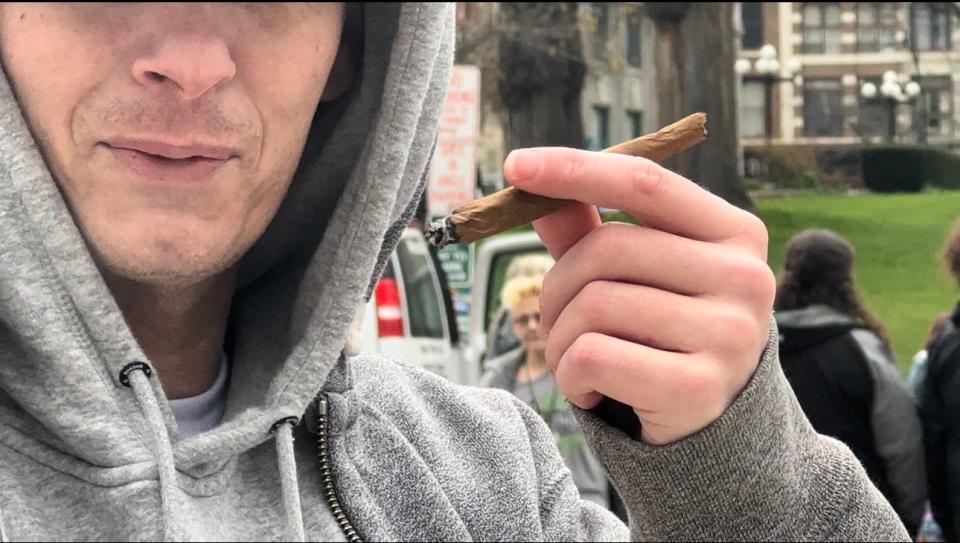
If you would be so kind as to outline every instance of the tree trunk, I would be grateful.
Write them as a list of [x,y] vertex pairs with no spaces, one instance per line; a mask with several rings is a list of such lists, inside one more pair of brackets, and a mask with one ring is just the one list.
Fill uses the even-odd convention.
[[737,127],[738,118],[735,96],[736,83],[734,70],[736,33],[733,24],[733,4],[728,2],[705,3],[645,3],[646,11],[653,20],[657,30],[655,61],[659,125],[663,126],[691,113],[702,111],[708,114],[708,138],[701,144],[668,161],[666,165],[736,206],[753,211],[754,206],[744,188],[738,166]]
[[499,91],[504,107],[504,136],[506,149],[548,145],[582,147],[584,138],[580,108],[580,96],[583,85],[585,69],[580,39],[576,3],[504,3],[500,5],[502,19],[516,28],[524,29],[519,35],[511,33],[501,36],[499,50],[499,67],[502,73],[499,83]]

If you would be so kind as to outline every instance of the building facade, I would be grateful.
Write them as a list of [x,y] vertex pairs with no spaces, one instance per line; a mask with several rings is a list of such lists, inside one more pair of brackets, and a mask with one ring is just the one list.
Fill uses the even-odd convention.
[[587,68],[581,100],[581,106],[585,137],[584,148],[599,150],[643,134],[656,128],[656,92],[654,74],[654,28],[650,19],[644,16],[642,3],[580,3],[580,17],[584,31],[580,34]]
[[[772,88],[752,70],[743,76],[740,94],[740,128],[746,155],[766,145],[799,145],[835,151],[854,150],[869,142],[890,141],[906,143],[924,143],[950,148],[955,147],[960,119],[960,34],[954,3],[898,2],[802,2],[741,3],[741,57],[755,64],[764,45],[775,46],[780,81],[772,83]],[[901,86],[915,80],[921,91],[914,97],[904,95],[896,102],[877,96],[866,98],[862,89],[868,82],[879,88],[884,72],[895,71]]]
[[[584,138],[583,147],[598,150],[652,130],[656,116],[653,48],[654,31],[652,23],[643,13],[643,3],[630,2],[612,3],[579,3],[577,13],[586,72],[580,101]],[[497,40],[503,38],[498,28],[504,26],[497,3],[465,2],[457,5],[458,43],[462,48],[457,61],[479,66],[482,75],[481,88],[481,112],[478,157],[479,182],[487,192],[503,187],[501,171],[507,150],[504,146],[502,105],[494,93],[497,75],[495,51]]]

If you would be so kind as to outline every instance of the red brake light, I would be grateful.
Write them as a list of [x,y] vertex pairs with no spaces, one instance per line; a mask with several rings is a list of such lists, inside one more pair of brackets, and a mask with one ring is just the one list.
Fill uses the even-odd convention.
[[375,289],[376,311],[379,337],[395,337],[404,335],[403,317],[400,302],[400,293],[395,279],[389,278],[381,278],[377,284]]

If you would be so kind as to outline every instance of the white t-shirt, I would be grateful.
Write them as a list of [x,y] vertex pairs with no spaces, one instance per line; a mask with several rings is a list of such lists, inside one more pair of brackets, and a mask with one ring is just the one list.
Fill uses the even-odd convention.
[[219,373],[211,388],[197,396],[186,398],[170,400],[170,405],[179,427],[179,438],[184,439],[207,431],[215,427],[222,418],[226,407],[227,391],[228,364],[225,355],[221,359]]

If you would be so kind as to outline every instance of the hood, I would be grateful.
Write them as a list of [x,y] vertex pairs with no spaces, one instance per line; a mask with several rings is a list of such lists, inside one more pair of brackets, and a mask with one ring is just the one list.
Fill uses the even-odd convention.
[[[156,400],[178,470],[198,476],[218,470],[232,457],[269,439],[274,422],[303,415],[341,355],[357,307],[363,304],[419,200],[435,138],[453,54],[454,12],[451,4],[406,3],[363,5],[363,54],[350,92],[336,101],[319,107],[298,169],[288,193],[271,225],[240,262],[240,285],[234,299],[226,347],[232,363],[227,410],[222,423],[211,431],[177,442],[175,421],[157,378],[141,386]],[[116,468],[155,461],[152,437],[157,435],[130,387],[121,382],[121,370],[134,361],[149,361],[138,345],[103,280],[29,132],[6,78],[0,81],[0,277],[0,422],[63,452],[89,467]]]
[[775,316],[778,327],[799,328],[811,328],[849,324],[854,324],[855,320],[851,317],[825,305],[814,305],[799,309],[776,311]]
[[853,318],[825,305],[815,305],[800,309],[779,311],[775,315],[778,329],[781,356],[786,360],[795,355],[862,327]]

